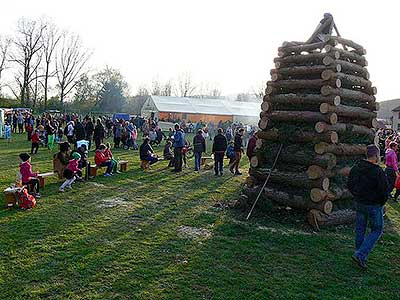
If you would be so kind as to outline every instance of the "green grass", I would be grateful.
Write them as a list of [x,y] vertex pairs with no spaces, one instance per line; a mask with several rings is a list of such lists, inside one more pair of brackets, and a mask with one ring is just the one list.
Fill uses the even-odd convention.
[[[399,255],[400,207],[396,204],[388,204],[386,232],[370,256],[368,272],[361,272],[350,259],[353,248],[353,228],[347,227],[314,232],[307,226],[303,215],[284,210],[279,212],[262,212],[258,209],[251,221],[245,221],[245,212],[214,207],[215,202],[230,202],[239,196],[244,177],[232,177],[229,173],[216,179],[211,171],[193,172],[193,161],[189,162],[190,168],[178,175],[166,170],[166,162],[159,163],[149,172],[140,171],[137,151],[114,150],[114,155],[129,161],[128,172],[109,178],[99,177],[87,183],[74,184],[74,189],[63,194],[57,192],[60,183],[54,177],[48,181],[36,208],[26,211],[0,209],[0,299],[285,299],[399,299],[400,260]],[[14,181],[19,166],[18,153],[29,150],[30,144],[21,136],[15,135],[11,145],[0,139],[0,187],[5,188]],[[182,238],[177,232],[180,225],[208,229],[212,235],[207,239]],[[33,167],[43,172],[51,170],[51,152],[42,148],[33,158]],[[109,208],[102,206],[106,200],[119,199],[119,205]]]

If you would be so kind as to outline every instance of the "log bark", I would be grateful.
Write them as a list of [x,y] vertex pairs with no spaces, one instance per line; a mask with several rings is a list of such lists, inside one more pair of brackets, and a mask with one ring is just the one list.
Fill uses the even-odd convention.
[[333,205],[331,201],[323,201],[316,203],[307,198],[300,196],[292,195],[285,192],[269,188],[264,188],[264,197],[273,201],[279,205],[288,206],[297,209],[309,210],[310,209],[316,209],[323,212],[327,214],[331,213]]
[[361,155],[365,155],[366,151],[366,145],[348,144],[328,144],[324,142],[323,142],[316,144],[314,147],[315,152],[318,154],[332,153],[336,155],[347,155],[352,156]]
[[350,209],[342,210],[335,211],[329,214],[326,214],[318,210],[313,209],[309,211],[307,218],[310,225],[316,228],[323,227],[343,225],[347,224],[351,224],[355,222],[356,212]]
[[288,45],[282,46],[278,48],[278,52],[280,57],[282,56],[289,55],[293,53],[309,52],[312,51],[319,49],[323,49],[327,44],[336,45],[337,45],[337,41],[333,40],[331,40],[324,42],[320,42],[308,44],[292,45]]
[[365,79],[361,77],[355,75],[351,75],[339,72],[335,72],[331,70],[326,70],[321,73],[321,78],[324,80],[329,80],[340,79],[343,87],[347,87],[351,88],[353,86],[359,86],[365,88],[370,88],[372,85],[371,81]]
[[[305,172],[301,173],[293,172],[288,172],[273,170],[270,176],[270,182],[283,185],[309,189],[314,188],[319,188],[325,190],[329,189],[330,182],[328,178],[319,178],[315,180],[310,180]],[[250,175],[256,178],[260,181],[265,181],[269,173],[269,169],[259,168],[252,168],[248,171]]]
[[327,114],[322,114],[317,112],[297,111],[274,111],[266,114],[261,111],[260,117],[267,117],[271,120],[276,121],[295,122],[315,122],[322,121],[326,122],[330,124],[337,124],[337,116],[335,113]]
[[348,60],[353,63],[355,63],[363,67],[368,66],[368,62],[364,56],[360,55],[353,51],[348,51],[334,47],[330,45],[328,45],[324,48],[327,53],[334,53],[334,54],[336,58],[338,52],[340,57],[343,60]]
[[283,140],[290,141],[296,143],[317,143],[322,141],[330,143],[338,143],[339,139],[338,138],[338,134],[335,132],[328,132],[320,134],[313,132],[298,131],[294,132],[289,135],[283,133],[278,130],[270,130],[266,131],[257,131],[257,138],[261,139],[273,141],[278,141]]
[[328,85],[335,88],[340,88],[341,86],[341,81],[338,79],[327,81],[320,79],[313,79],[309,80],[305,79],[304,80],[300,79],[293,79],[289,80],[271,81],[267,82],[267,88],[269,86],[276,89],[280,89],[281,88],[287,90],[310,89],[321,89],[322,86]]
[[260,129],[265,130],[267,129],[268,125],[268,118],[266,117],[262,117],[259,122],[258,125]]
[[377,119],[375,118],[370,119],[366,120],[357,119],[346,117],[340,117],[340,122],[343,123],[349,123],[353,122],[354,124],[371,128],[377,128],[378,124]]
[[[293,65],[301,65],[314,64],[318,65],[323,64],[327,64],[328,61],[330,61],[341,58],[339,52],[331,51],[333,52],[327,53],[314,53],[303,55],[302,54],[294,55],[283,57],[279,57],[274,59],[275,67],[277,69],[279,69],[283,67],[289,67]],[[327,58],[328,56],[328,59],[324,59]]]
[[310,166],[309,166],[306,172],[309,179],[312,180],[316,180],[320,178],[330,178],[335,176],[335,172],[332,170],[325,169],[317,165],[312,165]]
[[320,75],[323,71],[330,70],[336,72],[341,72],[342,68],[339,64],[331,64],[327,66],[325,65],[303,66],[296,66],[277,69],[272,69],[270,72],[271,76],[271,80],[274,81],[285,79],[288,79],[288,77],[294,77],[298,76],[300,77],[308,75]]
[[323,103],[327,103],[333,105],[339,105],[341,100],[340,96],[322,96],[318,94],[297,94],[291,93],[293,94],[282,94],[271,96],[266,95],[263,100],[266,102],[273,104],[280,104],[285,105],[283,104],[300,105],[317,105]]
[[354,91],[349,89],[341,88],[334,88],[328,85],[321,87],[321,94],[324,96],[329,96],[336,95],[341,97],[341,99],[351,100],[359,102],[375,102],[375,97],[359,91]]
[[324,103],[320,105],[320,112],[324,114],[329,113],[335,113],[340,117],[344,117],[370,120],[377,117],[377,114],[367,109],[358,107],[342,105],[334,106],[327,103]]
[[337,187],[338,186],[334,186],[330,188],[332,189],[326,190],[315,188],[311,189],[310,194],[310,199],[315,202],[325,201],[323,200],[335,201],[347,199],[351,199],[353,197],[349,190]]
[[347,61],[341,60],[337,60],[333,61],[325,60],[325,63],[328,63],[328,65],[335,65],[337,64],[341,66],[341,72],[348,74],[364,77],[363,78],[369,81],[370,75],[367,69],[363,67],[353,63]]
[[349,132],[353,134],[365,136],[367,136],[372,139],[374,139],[375,135],[375,131],[372,129],[365,126],[358,125],[347,123],[338,123],[334,125],[330,125],[324,122],[319,122],[315,124],[315,129],[317,133],[321,133],[330,131],[334,131],[340,133]]
[[366,55],[367,52],[366,51],[364,47],[348,39],[345,39],[341,37],[332,37],[332,40],[336,41],[336,42],[345,46],[353,48],[359,55]]

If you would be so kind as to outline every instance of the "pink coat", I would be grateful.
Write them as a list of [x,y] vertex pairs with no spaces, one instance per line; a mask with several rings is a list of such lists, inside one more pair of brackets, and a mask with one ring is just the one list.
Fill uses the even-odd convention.
[[71,159],[70,161],[69,159],[69,162],[67,166],[67,170],[68,169],[73,172],[75,173],[81,170],[78,167],[78,165],[79,161],[75,159]]
[[22,179],[22,183],[24,184],[28,183],[31,179],[37,177],[38,174],[32,172],[32,167],[29,161],[25,161],[27,162],[22,162],[20,165],[20,171]]

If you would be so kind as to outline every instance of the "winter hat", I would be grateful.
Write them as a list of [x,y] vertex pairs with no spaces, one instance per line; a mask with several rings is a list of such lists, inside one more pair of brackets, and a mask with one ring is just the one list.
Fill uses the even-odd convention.
[[77,152],[73,152],[75,153],[72,153],[72,158],[76,160],[80,160],[81,159],[81,155]]
[[19,158],[24,162],[28,161],[30,159],[30,155],[27,153],[21,153],[20,155],[19,153]]
[[380,156],[380,152],[379,148],[375,145],[373,144],[371,144],[367,146],[367,149],[366,154],[367,158],[375,157],[379,157]]

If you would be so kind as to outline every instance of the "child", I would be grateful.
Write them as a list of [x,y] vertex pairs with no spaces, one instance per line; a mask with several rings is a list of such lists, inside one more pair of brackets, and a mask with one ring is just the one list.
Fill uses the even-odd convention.
[[19,155],[20,161],[21,159],[20,169],[22,184],[27,186],[31,188],[30,193],[34,193],[35,198],[40,198],[40,188],[39,179],[37,178],[38,174],[39,173],[34,173],[32,172],[31,159],[30,155],[26,153],[22,153]]
[[5,124],[5,138],[10,144],[11,138],[11,132],[12,130],[10,125],[7,121]]
[[59,190],[60,192],[64,192],[64,188],[67,187],[71,189],[72,189],[72,184],[76,179],[80,179],[82,175],[81,169],[78,167],[81,156],[79,153],[75,152],[72,154],[72,158],[65,169],[63,174],[66,179],[64,183],[60,186]]
[[111,146],[109,142],[107,143],[106,144],[106,148],[104,154],[107,158],[113,162],[113,167],[112,172],[115,173],[119,174],[120,172],[117,170],[118,166],[118,161],[114,159],[111,149]]
[[98,149],[96,150],[95,155],[95,162],[98,167],[107,167],[106,174],[103,176],[108,177],[112,176],[112,171],[114,167],[114,165],[113,161],[109,160],[111,159],[105,155],[106,147],[104,144],[100,144]]
[[168,139],[165,145],[163,153],[164,159],[165,160],[169,160],[168,168],[169,167],[173,167],[174,165],[174,155],[172,147],[172,143],[171,139]]
[[31,154],[37,154],[39,146],[39,140],[40,142],[39,134],[37,129],[35,129],[31,137],[32,146],[31,147]]

